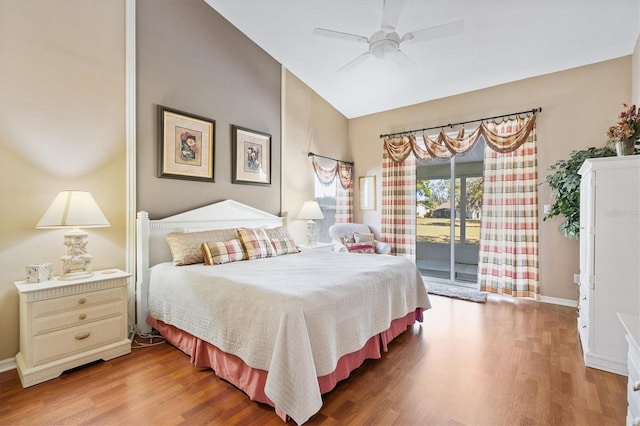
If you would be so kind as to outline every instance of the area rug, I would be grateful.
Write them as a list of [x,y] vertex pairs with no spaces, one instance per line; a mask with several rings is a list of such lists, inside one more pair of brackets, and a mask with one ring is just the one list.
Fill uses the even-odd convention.
[[425,283],[428,293],[431,294],[449,297],[459,299],[482,303],[486,302],[488,293],[455,285],[450,285],[426,282]]

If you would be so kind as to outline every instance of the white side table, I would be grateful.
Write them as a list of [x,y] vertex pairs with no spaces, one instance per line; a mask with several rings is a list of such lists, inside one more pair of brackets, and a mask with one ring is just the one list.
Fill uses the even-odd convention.
[[127,281],[131,274],[115,269],[101,271],[97,271],[89,278],[67,281],[54,279],[39,283],[16,282],[20,301],[20,351],[16,356],[17,369],[23,387],[31,386],[57,377],[66,370],[101,359],[108,360],[131,352],[131,344],[127,334]]
[[318,242],[317,243],[313,245],[297,244],[298,248],[302,251],[307,250],[318,250],[333,251],[334,249],[334,244],[332,243]]

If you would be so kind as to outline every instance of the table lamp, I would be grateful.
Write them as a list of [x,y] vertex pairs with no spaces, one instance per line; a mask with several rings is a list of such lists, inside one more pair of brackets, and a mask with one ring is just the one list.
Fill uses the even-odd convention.
[[70,280],[84,278],[92,276],[91,266],[92,256],[86,252],[88,234],[79,228],[108,227],[110,224],[89,192],[81,191],[60,191],[35,227],[40,229],[71,228],[65,235],[64,245],[67,246],[67,254],[61,258],[63,265],[62,274],[57,278],[61,280]]
[[320,220],[325,218],[317,202],[315,201],[305,201],[299,213],[298,219],[303,220],[307,220],[307,238],[306,245],[315,245],[316,241],[315,234],[315,220]]

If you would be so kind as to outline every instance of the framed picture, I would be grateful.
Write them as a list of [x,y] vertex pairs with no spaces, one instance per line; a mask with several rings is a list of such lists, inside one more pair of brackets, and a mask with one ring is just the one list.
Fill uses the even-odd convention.
[[360,210],[376,210],[376,176],[360,176],[359,179]]
[[158,177],[180,179],[207,181],[214,182],[215,121],[207,118],[175,110],[159,105],[158,110],[159,135],[158,158]]
[[271,135],[241,127],[232,124],[232,183],[240,184],[271,185]]

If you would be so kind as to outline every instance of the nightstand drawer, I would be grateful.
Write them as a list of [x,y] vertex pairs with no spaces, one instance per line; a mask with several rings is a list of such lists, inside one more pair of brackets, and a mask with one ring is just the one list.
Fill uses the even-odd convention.
[[126,337],[124,331],[126,330],[124,316],[119,316],[98,321],[85,325],[78,326],[34,337],[33,339],[32,358],[33,366],[35,366],[49,362],[94,348],[118,341]]
[[43,317],[37,317],[33,319],[31,334],[34,336],[64,328],[87,324],[91,322],[115,316],[122,315],[123,306],[121,301],[117,301],[109,303],[94,306],[83,305],[78,309],[74,309],[68,312],[64,312]]
[[32,308],[32,318],[38,318],[53,314],[64,312],[74,308],[84,308],[123,300],[123,292],[121,287],[103,290],[50,299],[34,302]]

